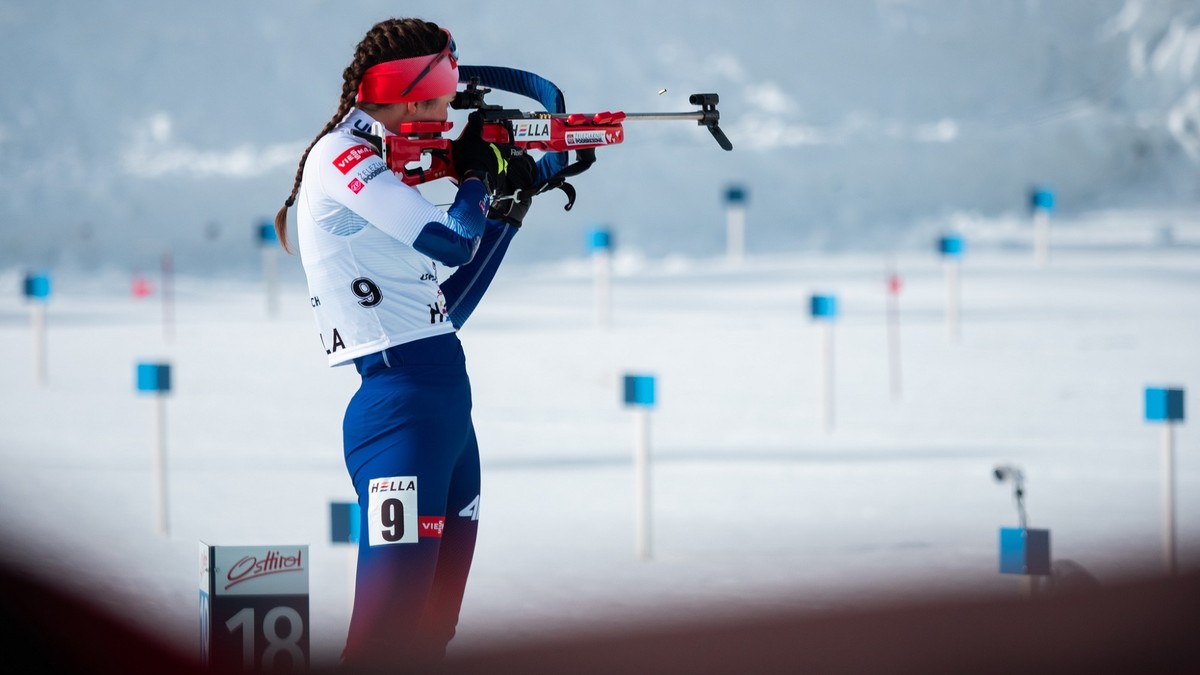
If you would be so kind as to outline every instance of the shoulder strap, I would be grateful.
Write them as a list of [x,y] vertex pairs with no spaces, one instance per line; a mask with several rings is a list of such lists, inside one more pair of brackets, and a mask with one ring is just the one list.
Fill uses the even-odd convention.
[[[547,112],[557,114],[566,113],[565,99],[563,93],[554,83],[543,77],[531,72],[507,67],[460,65],[458,69],[460,82],[467,83],[476,78],[480,86],[504,91],[529,98],[541,104]],[[538,161],[538,177],[535,194],[557,188],[562,190],[569,196],[565,210],[570,210],[575,200],[575,191],[565,178],[582,173],[595,162],[595,149],[576,151],[576,162],[570,164],[567,152],[545,153]]]

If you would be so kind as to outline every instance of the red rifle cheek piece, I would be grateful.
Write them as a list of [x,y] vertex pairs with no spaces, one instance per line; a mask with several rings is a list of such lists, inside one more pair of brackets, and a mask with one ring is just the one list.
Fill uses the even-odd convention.
[[[406,184],[414,186],[441,178],[448,177],[456,180],[450,155],[451,149],[450,140],[441,136],[453,127],[453,122],[424,122],[406,122],[399,125],[398,134],[384,138],[387,149],[386,159],[389,169],[401,177]],[[431,157],[429,169],[411,165],[422,161],[423,154]]]

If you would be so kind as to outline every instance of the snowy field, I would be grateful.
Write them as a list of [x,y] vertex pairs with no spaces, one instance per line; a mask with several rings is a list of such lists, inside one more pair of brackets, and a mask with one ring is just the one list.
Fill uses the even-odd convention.
[[[1162,430],[1142,418],[1145,386],[1183,387],[1189,420],[1175,431],[1178,558],[1186,569],[1200,566],[1200,445],[1193,430],[1200,379],[1200,245],[1184,236],[1129,234],[1138,214],[1102,214],[1066,233],[1044,267],[1022,245],[971,246],[987,233],[966,228],[968,249],[961,263],[958,339],[949,330],[945,263],[932,250],[895,256],[779,254],[744,260],[615,258],[610,325],[597,324],[591,260],[506,268],[462,333],[473,383],[484,487],[480,539],[453,653],[597,626],[766,607],[821,609],[956,594],[1020,594],[1020,578],[997,573],[997,528],[1017,525],[1011,485],[994,481],[992,467],[1012,462],[1025,472],[1029,525],[1051,530],[1052,558],[1076,562],[1102,583],[1163,568]],[[165,315],[160,294],[136,300],[126,274],[57,276],[46,314],[46,382],[37,382],[30,308],[19,292],[23,269],[0,276],[0,388],[0,511],[8,558],[147,626],[187,651],[198,645],[197,544],[310,545],[313,665],[340,649],[349,616],[353,549],[329,543],[329,503],[354,498],[341,458],[340,417],[358,379],[353,370],[326,368],[302,284],[286,274],[274,314],[265,283],[177,278],[173,313]],[[654,374],[659,404],[651,410],[652,548],[649,561],[634,556],[634,412],[620,403],[624,373]],[[133,390],[136,362],[171,362],[174,391],[165,399],[168,533],[157,532],[153,400]],[[810,295],[836,294],[841,313],[834,325],[834,425],[822,424],[821,327],[807,315]],[[890,378],[885,281],[890,264],[901,275],[899,396]]]

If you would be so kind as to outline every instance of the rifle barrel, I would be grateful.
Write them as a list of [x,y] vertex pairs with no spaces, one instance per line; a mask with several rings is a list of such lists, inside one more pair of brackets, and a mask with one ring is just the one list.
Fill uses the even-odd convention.
[[626,114],[625,121],[650,120],[694,120],[708,129],[722,149],[732,151],[732,144],[725,134],[719,127],[719,114],[715,109],[694,112],[676,113],[636,113]]
[[[703,121],[713,117],[711,112],[694,111],[694,112],[662,113],[625,113],[625,120],[690,120]],[[565,118],[570,115],[564,113],[560,114],[552,114],[531,112],[526,114],[529,117],[544,117]],[[593,114],[586,114],[587,117],[592,117]]]
[[693,120],[702,121],[712,116],[704,112],[681,112],[679,113],[626,113],[626,120]]

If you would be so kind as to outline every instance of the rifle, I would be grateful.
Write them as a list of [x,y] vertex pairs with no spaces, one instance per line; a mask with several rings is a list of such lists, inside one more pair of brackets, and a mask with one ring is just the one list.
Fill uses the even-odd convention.
[[[561,159],[535,188],[535,194],[554,188],[564,189],[569,198],[566,211],[573,207],[575,191],[564,179],[583,172],[595,162],[595,148],[620,144],[624,141],[624,122],[633,121],[670,120],[694,120],[709,131],[724,150],[732,151],[732,144],[719,126],[718,95],[714,93],[692,94],[688,102],[701,108],[695,111],[668,113],[644,113],[604,112],[594,113],[528,112],[485,103],[485,96],[493,90],[481,85],[479,77],[470,77],[465,89],[456,93],[450,107],[459,110],[471,110],[482,119],[481,137],[487,142],[517,146],[520,150],[562,153],[575,152],[576,162],[568,164]],[[376,144],[389,168],[407,184],[413,186],[443,178],[457,182],[452,155],[452,141],[441,136],[454,126],[448,122],[407,122],[401,124],[396,135],[384,135],[380,129],[373,136],[382,141]],[[419,165],[426,156],[430,159],[428,168]]]

